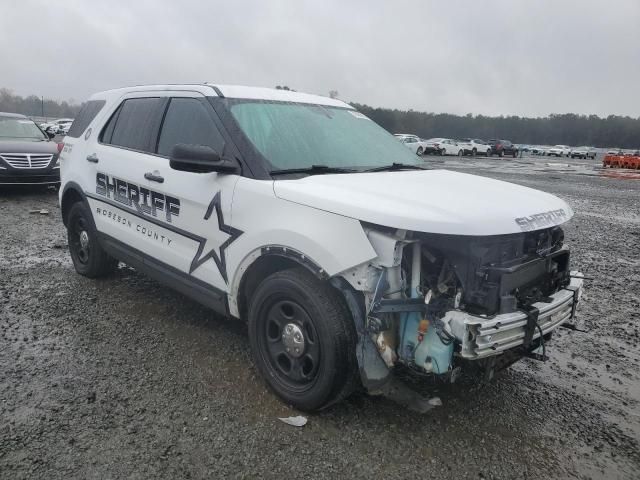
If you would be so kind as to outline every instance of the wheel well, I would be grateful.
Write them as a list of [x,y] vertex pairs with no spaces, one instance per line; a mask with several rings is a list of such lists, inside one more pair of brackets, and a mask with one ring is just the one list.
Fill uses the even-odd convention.
[[293,268],[301,265],[293,259],[277,255],[264,255],[255,260],[249,267],[242,277],[238,292],[238,307],[240,318],[247,319],[249,301],[255,291],[262,281],[270,275],[276,272]]
[[74,203],[83,201],[83,197],[75,188],[70,188],[64,192],[61,202],[61,212],[63,223],[66,228],[67,224],[68,214],[71,208]]
[[240,282],[237,299],[238,311],[241,318],[246,319],[250,300],[254,292],[263,280],[274,273],[285,270],[300,267],[304,267],[319,278],[325,280],[328,278],[325,272],[313,262],[307,258],[290,250],[274,248],[270,249],[276,253],[267,253],[262,255],[253,262],[244,273]]

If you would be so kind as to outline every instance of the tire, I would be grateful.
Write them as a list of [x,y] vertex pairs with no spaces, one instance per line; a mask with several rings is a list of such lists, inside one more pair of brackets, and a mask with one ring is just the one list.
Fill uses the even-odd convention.
[[418,147],[416,154],[419,156],[422,156],[424,151],[422,147]]
[[[274,273],[260,284],[250,300],[248,319],[249,336],[254,363],[269,386],[284,402],[304,411],[316,411],[327,407],[344,399],[356,389],[359,383],[357,360],[355,356],[356,332],[352,317],[339,293],[326,283],[319,280],[303,267]],[[296,350],[300,344],[300,353]]]
[[78,274],[91,278],[96,278],[105,276],[114,271],[117,266],[118,262],[107,254],[102,248],[99,242],[96,230],[90,213],[87,207],[81,202],[74,203],[69,212],[67,223],[67,236],[70,254],[76,271]]
[[474,157],[478,156],[477,155],[477,149],[475,148],[473,148],[471,152],[471,155]]
[[440,150],[439,153],[440,156],[444,156],[445,154],[445,150],[444,148]]
[[487,157],[491,157],[491,151],[490,149],[486,151],[486,155]]
[[512,153],[512,157],[515,158],[516,158],[518,153],[515,149]]
[[504,155],[504,151],[502,149],[498,154],[498,155],[501,159]]
[[458,157],[462,157],[464,152],[462,151],[464,150],[459,150],[457,154]]

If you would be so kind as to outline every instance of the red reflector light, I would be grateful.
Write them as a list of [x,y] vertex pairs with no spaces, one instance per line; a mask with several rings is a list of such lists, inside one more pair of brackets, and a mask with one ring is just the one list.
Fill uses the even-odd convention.
[[63,150],[64,144],[65,143],[58,143],[57,146],[58,153],[59,153]]

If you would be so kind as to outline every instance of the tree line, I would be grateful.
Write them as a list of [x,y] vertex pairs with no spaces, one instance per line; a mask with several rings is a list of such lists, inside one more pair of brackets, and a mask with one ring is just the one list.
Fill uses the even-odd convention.
[[51,100],[33,95],[24,97],[14,94],[11,90],[4,88],[0,88],[0,112],[18,113],[32,117],[45,117],[74,118],[79,111],[82,105],[72,102]]
[[468,114],[464,116],[369,107],[368,105],[352,104],[359,110],[384,128],[393,133],[411,133],[427,139],[436,137],[453,138],[506,139],[515,143],[545,145],[565,144],[572,146],[581,146],[635,148],[640,147],[640,118],[613,115],[603,118],[596,115],[554,114],[544,117],[533,118],[514,116],[505,116],[493,117]]
[[[474,138],[489,139],[493,138],[508,139],[515,143],[548,145],[563,144],[575,146],[585,145],[601,147],[640,148],[640,118],[611,115],[605,118],[594,115],[558,114],[534,118],[514,116],[504,116],[494,117],[468,114],[463,116],[450,114],[409,111],[395,109],[377,108],[362,104],[352,104],[359,110],[384,128],[393,133],[412,133],[424,138],[442,137],[449,138]],[[51,100],[32,95],[24,97],[14,94],[10,89],[0,88],[0,111],[16,113],[37,117],[75,117],[82,105],[72,102]],[[287,86],[278,86],[279,89],[292,90]],[[338,91],[332,91],[331,96],[336,98]]]

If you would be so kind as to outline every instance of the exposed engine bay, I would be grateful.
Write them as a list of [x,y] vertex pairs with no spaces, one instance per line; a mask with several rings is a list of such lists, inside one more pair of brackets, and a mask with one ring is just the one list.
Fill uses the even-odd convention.
[[[365,385],[375,383],[383,373],[379,359],[389,370],[400,364],[422,374],[437,376],[454,381],[461,368],[468,366],[481,367],[490,377],[494,370],[508,365],[525,356],[537,356],[544,360],[544,342],[550,339],[552,331],[573,317],[581,295],[582,275],[569,270],[569,250],[563,245],[564,233],[558,226],[534,231],[494,236],[461,236],[418,233],[366,225],[366,232],[378,256],[376,260],[346,272],[343,276],[355,290],[362,292],[364,313],[359,326],[360,342],[358,355]],[[374,361],[373,346],[379,358]],[[543,348],[542,356],[533,352]]]

